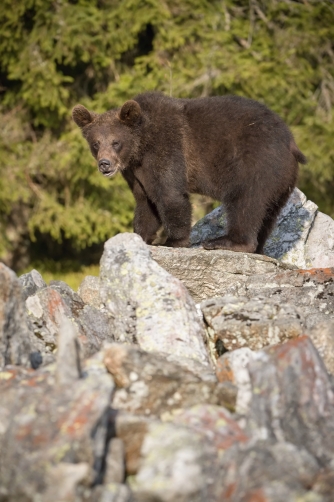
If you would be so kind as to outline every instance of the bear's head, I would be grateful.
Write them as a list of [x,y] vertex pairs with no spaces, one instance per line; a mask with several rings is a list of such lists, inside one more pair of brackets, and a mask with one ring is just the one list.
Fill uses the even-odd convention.
[[100,172],[105,176],[109,177],[120,171],[124,170],[131,162],[137,158],[140,143],[139,130],[139,126],[142,120],[142,115],[140,106],[135,100],[129,100],[120,109],[112,110],[99,114],[89,111],[82,105],[76,105],[72,111],[72,117],[76,124],[81,128],[82,132],[90,147],[92,154],[97,161]]

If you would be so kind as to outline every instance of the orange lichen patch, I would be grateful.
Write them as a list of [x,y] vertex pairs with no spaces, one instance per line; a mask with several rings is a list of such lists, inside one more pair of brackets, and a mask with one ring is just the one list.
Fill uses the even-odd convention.
[[311,281],[321,283],[325,283],[330,281],[334,281],[334,268],[315,268],[311,269],[304,269],[287,271],[276,274],[272,279],[280,284],[286,282],[291,283],[295,286],[302,286],[305,281]]
[[236,483],[230,483],[226,488],[220,499],[220,500],[228,502],[229,499],[234,495],[236,488]]
[[22,380],[21,383],[22,385],[26,385],[30,387],[37,387],[40,383],[44,381],[46,377],[46,375],[42,374],[33,375],[29,378]]
[[30,440],[32,446],[39,447],[43,446],[44,445],[49,445],[50,439],[50,435],[49,431],[41,431],[37,433],[36,432],[29,436]]
[[308,378],[313,375],[310,386],[313,386],[315,377],[317,362],[315,355],[315,350],[309,337],[305,335],[302,336],[271,348],[270,353],[276,361],[275,360],[276,365],[282,369],[289,367],[293,367],[296,363],[301,372]]
[[231,447],[234,443],[247,442],[249,438],[240,427],[238,423],[231,417],[229,413],[222,408],[215,405],[197,405],[192,408],[185,410],[175,417],[174,422],[180,424],[184,425],[207,437],[214,445],[218,451],[224,451]]
[[19,441],[20,441],[25,438],[28,437],[30,438],[32,435],[32,424],[30,423],[23,426],[20,426],[17,431],[15,435],[15,439]]
[[60,295],[57,291],[50,289],[48,292],[48,301],[47,306],[50,316],[54,319],[56,315],[60,309],[64,304],[62,299]]
[[256,489],[248,494],[243,500],[245,501],[243,502],[268,502],[268,499],[264,493],[262,489]]
[[64,434],[71,436],[75,436],[89,423],[91,415],[94,411],[95,400],[95,396],[93,394],[88,401],[87,398],[85,403],[78,402],[76,406],[72,406],[70,415],[64,414],[58,419],[57,424],[57,428]]
[[219,358],[217,361],[216,371],[216,375],[219,382],[224,382],[228,381],[234,383],[235,379],[234,377],[234,373],[230,365],[228,360],[226,359]]
[[47,446],[50,442],[51,437],[50,434],[50,429],[45,429],[45,426],[41,425],[36,427],[35,421],[33,420],[28,423],[19,426],[15,434],[15,439],[22,442],[26,439],[29,444],[29,448],[35,448],[37,449],[44,445]]
[[288,363],[289,359],[289,354],[293,348],[305,348],[310,342],[310,338],[306,335],[302,335],[298,337],[285,342],[286,343],[276,345],[271,347],[267,349],[269,353],[274,355],[279,359],[285,359]]
[[30,369],[21,367],[6,367],[0,374],[0,382],[1,392],[5,392],[7,390],[14,387],[18,384],[20,385],[27,383],[31,376],[35,374],[35,370]]
[[18,372],[14,369],[7,369],[5,370],[0,372],[0,385],[1,385],[17,377]]
[[322,282],[326,282],[331,279],[334,280],[334,268],[315,268],[311,269],[305,269],[297,270],[296,273],[301,275],[308,276],[309,276],[316,279],[317,281]]

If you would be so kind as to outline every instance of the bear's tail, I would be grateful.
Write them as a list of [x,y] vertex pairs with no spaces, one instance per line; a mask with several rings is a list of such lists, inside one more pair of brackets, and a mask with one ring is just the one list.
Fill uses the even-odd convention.
[[304,155],[298,148],[295,142],[292,140],[290,144],[290,150],[291,152],[294,156],[298,163],[299,162],[301,164],[307,164],[307,159]]

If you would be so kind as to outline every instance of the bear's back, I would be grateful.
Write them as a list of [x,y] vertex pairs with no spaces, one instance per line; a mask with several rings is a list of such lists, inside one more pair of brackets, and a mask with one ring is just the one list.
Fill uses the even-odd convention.
[[214,145],[226,138],[230,142],[247,142],[247,138],[252,138],[255,144],[263,142],[264,135],[269,141],[282,141],[288,146],[292,136],[288,128],[282,119],[263,104],[257,101],[239,96],[229,95],[187,99],[170,97],[157,92],[148,92],[138,95],[135,99],[140,105],[144,113],[157,130],[163,130],[172,134],[187,134],[191,143],[202,143]]

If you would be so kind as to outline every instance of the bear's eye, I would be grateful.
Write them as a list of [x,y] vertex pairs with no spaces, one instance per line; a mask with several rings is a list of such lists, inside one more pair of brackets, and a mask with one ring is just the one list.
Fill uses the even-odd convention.
[[121,143],[118,141],[113,141],[112,144],[113,149],[117,152],[121,149]]
[[99,142],[95,142],[92,146],[93,146],[93,149],[97,151],[99,147]]

